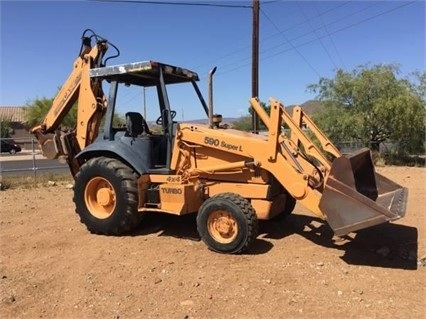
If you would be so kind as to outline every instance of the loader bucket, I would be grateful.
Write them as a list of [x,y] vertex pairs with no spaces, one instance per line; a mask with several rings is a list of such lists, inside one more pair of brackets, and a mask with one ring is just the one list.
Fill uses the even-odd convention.
[[374,171],[374,167],[369,149],[360,149],[362,150],[348,156],[344,156],[337,158],[333,161],[329,176],[326,182],[322,197],[319,204],[319,208],[327,216],[327,221],[337,236],[341,236],[351,232],[401,218],[405,215],[408,190]]

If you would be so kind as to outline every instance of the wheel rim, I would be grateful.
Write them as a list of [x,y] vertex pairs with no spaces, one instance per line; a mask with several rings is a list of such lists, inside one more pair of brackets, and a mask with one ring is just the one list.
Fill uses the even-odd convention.
[[103,219],[108,218],[113,212],[115,208],[116,204],[116,195],[114,189],[109,181],[104,178],[100,177],[93,177],[87,184],[85,190],[84,196],[85,202],[89,212],[94,216],[98,218]]
[[208,230],[213,239],[219,243],[226,244],[230,243],[235,240],[238,233],[238,227],[236,219],[228,212],[223,210],[219,210],[211,213],[208,218],[207,225]]

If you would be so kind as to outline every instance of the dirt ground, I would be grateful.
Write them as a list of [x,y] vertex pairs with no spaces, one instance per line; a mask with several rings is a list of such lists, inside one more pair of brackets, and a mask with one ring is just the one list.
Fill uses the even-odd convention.
[[339,240],[334,237],[328,225],[313,217],[305,208],[297,206],[294,214],[282,222],[261,222],[259,239],[246,255],[224,255],[209,251],[198,237],[194,216],[149,215],[137,230],[130,235],[119,237],[96,236],[89,233],[73,211],[72,190],[60,185],[30,189],[17,189],[0,192],[1,213],[0,218],[1,259],[0,266],[0,318],[7,318],[300,318],[426,318],[426,312],[426,224],[425,220],[426,168],[386,167],[377,169],[380,173],[409,188],[409,199],[406,217],[394,223],[376,226]]

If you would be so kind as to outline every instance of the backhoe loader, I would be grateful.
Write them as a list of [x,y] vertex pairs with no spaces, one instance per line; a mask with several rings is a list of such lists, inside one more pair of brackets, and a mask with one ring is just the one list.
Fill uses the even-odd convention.
[[[213,112],[211,89],[207,104],[197,84],[199,77],[196,73],[187,69],[153,61],[137,62],[107,66],[106,61],[119,55],[118,48],[88,28],[83,34],[81,48],[70,75],[55,98],[52,106],[42,123],[32,129],[46,158],[66,160],[75,180],[74,197],[76,212],[89,231],[96,234],[119,235],[130,231],[139,225],[146,213],[155,212],[179,215],[196,213],[197,229],[202,240],[213,251],[224,253],[242,253],[252,244],[258,233],[258,221],[284,217],[290,214],[298,201],[315,215],[326,220],[337,236],[404,217],[408,190],[375,172],[369,149],[364,149],[344,157],[300,107],[295,107],[291,116],[280,101],[270,98],[270,115],[265,111],[256,97],[250,99],[251,106],[268,129],[266,135],[239,131],[222,124],[222,116]],[[124,86],[135,86],[154,89],[158,98],[158,118],[156,123],[162,132],[153,132],[140,112],[126,112],[126,126],[116,127],[113,121],[119,89]],[[206,124],[175,121],[176,111],[172,110],[169,102],[168,89],[174,84],[191,84],[206,115]],[[60,131],[61,120],[77,104],[77,122],[72,130]],[[106,58],[106,53],[110,45],[116,49],[117,55]],[[305,130],[310,130],[318,142],[313,142]],[[103,91],[103,84],[109,84],[108,98]],[[208,77],[210,87],[215,68]]]

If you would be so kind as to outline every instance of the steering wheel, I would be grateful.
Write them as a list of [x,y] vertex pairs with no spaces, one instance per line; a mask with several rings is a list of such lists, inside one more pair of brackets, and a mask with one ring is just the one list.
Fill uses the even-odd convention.
[[[156,122],[157,125],[161,126],[163,123],[163,118],[161,114],[157,119]],[[174,119],[177,113],[175,110],[171,110],[170,112],[172,120]]]

